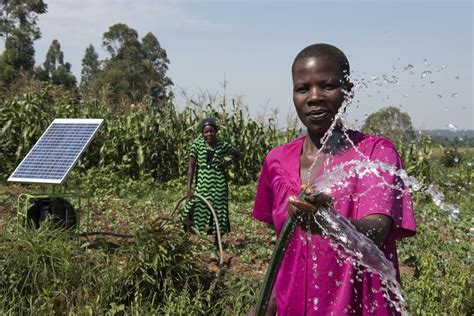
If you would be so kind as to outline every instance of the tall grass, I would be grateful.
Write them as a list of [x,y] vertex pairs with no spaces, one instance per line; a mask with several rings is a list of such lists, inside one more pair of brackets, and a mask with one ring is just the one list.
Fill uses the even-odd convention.
[[86,301],[88,289],[82,285],[91,284],[97,279],[92,257],[84,256],[80,248],[70,240],[70,236],[64,231],[53,229],[47,222],[40,229],[33,231],[20,228],[14,233],[9,230],[0,237],[0,312],[8,314],[28,314],[34,311],[36,314],[60,313],[65,310],[71,310],[80,302]]

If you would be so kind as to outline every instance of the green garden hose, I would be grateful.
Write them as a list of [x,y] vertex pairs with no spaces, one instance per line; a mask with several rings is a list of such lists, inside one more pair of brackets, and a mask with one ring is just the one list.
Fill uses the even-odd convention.
[[286,248],[295,228],[295,222],[289,217],[286,221],[282,229],[274,251],[267,271],[265,276],[256,307],[256,316],[264,316],[267,308],[268,302],[270,298],[281,261],[283,258]]
[[[289,216],[282,229],[266,273],[257,303],[255,311],[256,311],[255,316],[264,316],[268,305],[281,262],[283,258],[290,239],[296,227],[296,222]],[[299,196],[310,202],[315,202],[315,197],[307,194],[303,190]]]
[[[223,250],[221,238],[220,228],[218,220],[217,215],[214,209],[207,199],[205,198],[201,195],[197,193],[193,193],[193,197],[200,199],[201,201],[205,203],[208,208],[211,212],[213,216],[214,221],[216,230],[217,241],[219,252],[219,264],[222,265],[223,263]],[[174,216],[180,205],[187,197],[188,196],[185,196],[178,201],[175,208],[171,214],[171,217]]]

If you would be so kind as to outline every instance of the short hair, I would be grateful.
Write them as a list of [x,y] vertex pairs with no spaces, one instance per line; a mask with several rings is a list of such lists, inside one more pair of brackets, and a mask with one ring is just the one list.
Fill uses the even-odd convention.
[[313,57],[322,57],[330,59],[339,65],[340,69],[345,81],[347,82],[349,81],[350,69],[349,61],[343,52],[338,48],[332,45],[323,43],[319,43],[308,46],[299,52],[295,58],[292,65],[292,74],[294,74],[294,68],[296,63],[300,60],[304,58]]

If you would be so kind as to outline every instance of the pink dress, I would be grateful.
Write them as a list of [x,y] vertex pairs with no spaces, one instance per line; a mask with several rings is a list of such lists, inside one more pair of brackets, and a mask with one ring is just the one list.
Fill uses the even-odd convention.
[[[394,308],[384,299],[379,276],[366,271],[361,267],[356,268],[351,264],[340,257],[332,248],[327,237],[313,235],[309,243],[307,234],[298,227],[289,243],[282,261],[275,285],[276,299],[278,315],[385,315],[397,314]],[[333,205],[339,213],[350,219],[357,220],[371,214],[383,214],[392,218],[392,228],[381,249],[385,255],[394,265],[399,279],[396,239],[416,234],[411,197],[408,192],[395,189],[394,186],[404,187],[400,179],[386,172],[381,174],[384,179],[371,175],[350,177],[347,184],[332,191]],[[287,209],[289,195],[299,195],[301,186],[299,161],[304,140],[304,136],[286,144],[272,149],[265,159],[258,183],[256,198],[252,214],[256,219],[275,226],[278,236],[288,216]],[[369,156],[370,161],[381,161],[402,168],[402,164],[394,145],[386,138],[365,135],[358,132],[350,131],[349,135],[355,146],[333,156],[332,162],[322,168],[322,172],[342,163],[355,159],[362,160]]]

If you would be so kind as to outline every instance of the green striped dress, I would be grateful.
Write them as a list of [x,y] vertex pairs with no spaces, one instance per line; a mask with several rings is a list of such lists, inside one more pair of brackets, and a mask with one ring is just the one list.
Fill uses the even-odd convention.
[[[226,175],[224,167],[224,157],[233,153],[234,151],[233,147],[227,142],[217,139],[215,147],[211,148],[206,146],[204,138],[201,135],[192,145],[190,153],[190,157],[195,157],[197,160],[195,173],[196,179],[196,186],[194,192],[201,195],[210,202],[217,214],[221,235],[230,231],[228,208],[228,189]],[[191,222],[194,227],[201,231],[205,231],[208,233],[214,233],[214,220],[211,212],[203,202],[197,199],[192,199],[186,203],[185,209],[180,219],[187,222],[184,224]]]

